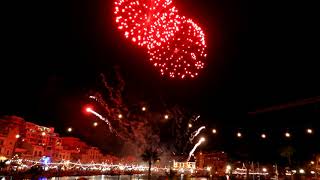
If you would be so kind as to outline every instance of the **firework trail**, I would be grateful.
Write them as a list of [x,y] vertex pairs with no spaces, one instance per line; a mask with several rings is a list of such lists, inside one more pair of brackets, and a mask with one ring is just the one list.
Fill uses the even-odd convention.
[[190,152],[188,157],[187,162],[188,162],[196,149],[200,144],[201,146],[201,143],[205,141],[205,138],[202,137],[198,142],[193,148]]
[[[125,85],[125,81],[122,77],[118,67],[115,67],[115,75],[112,83],[108,83],[108,78],[102,73],[100,73],[101,83],[103,90],[102,92],[97,91],[97,90],[89,92],[88,98],[103,107],[103,116],[94,111],[88,111],[107,123],[114,134],[123,141],[122,146],[122,150],[116,153],[122,154],[122,153],[140,155],[143,151],[146,146],[153,146],[159,145],[160,138],[158,136],[158,130],[156,125],[157,121],[150,117],[154,112],[146,112],[141,115],[130,111],[129,106],[124,99],[122,95],[124,90]],[[132,151],[133,148],[136,151]],[[119,116],[121,113],[121,117]]]
[[200,115],[198,115],[198,116],[191,120],[196,121],[200,118]]
[[96,112],[90,108],[87,108],[86,111],[91,113],[103,121],[106,122],[109,127],[110,131],[113,132],[113,129],[108,119],[103,117],[103,116]]
[[201,132],[201,130],[205,129],[205,126],[201,126],[200,128],[192,133],[190,138],[189,139],[189,140],[192,144],[193,139]]

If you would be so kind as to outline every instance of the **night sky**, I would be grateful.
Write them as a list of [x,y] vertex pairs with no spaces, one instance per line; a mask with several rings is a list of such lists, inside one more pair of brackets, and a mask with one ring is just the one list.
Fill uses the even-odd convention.
[[[233,153],[241,149],[249,149],[254,159],[264,147],[274,150],[270,153],[277,153],[277,148],[287,143],[297,146],[305,145],[308,156],[320,148],[315,143],[319,138],[320,102],[283,111],[275,111],[253,115],[247,114],[261,108],[288,103],[307,98],[313,98],[320,95],[319,80],[320,72],[316,62],[319,58],[316,49],[316,17],[313,5],[306,2],[283,1],[215,0],[175,0],[180,13],[194,18],[205,32],[209,49],[206,67],[195,80],[173,80],[162,77],[149,63],[143,50],[129,43],[116,28],[113,17],[112,1],[92,0],[60,0],[58,1],[34,1],[14,2],[2,5],[3,13],[1,40],[2,47],[0,71],[1,92],[0,99],[0,115],[19,115],[28,120],[44,125],[53,126],[63,134],[65,127],[86,120],[80,110],[86,102],[88,91],[95,88],[99,80],[99,74],[112,72],[114,66],[118,66],[125,79],[127,90],[147,101],[163,100],[172,104],[178,104],[200,114],[204,123],[226,130],[208,144],[207,149],[227,149]],[[290,142],[286,142],[279,138],[287,128],[291,128],[300,137]],[[261,130],[272,133],[269,142],[262,144],[253,135]],[[252,137],[233,143],[233,134],[239,128]],[[313,127],[318,134],[311,138],[305,137],[303,127]]]

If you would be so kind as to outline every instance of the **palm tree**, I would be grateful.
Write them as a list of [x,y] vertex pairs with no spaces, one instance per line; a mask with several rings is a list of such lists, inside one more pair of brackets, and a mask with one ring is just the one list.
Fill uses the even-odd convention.
[[286,147],[282,149],[281,150],[280,154],[282,157],[286,157],[288,159],[288,163],[290,167],[292,162],[291,159],[292,155],[294,154],[295,150],[293,147],[289,146]]
[[151,178],[151,170],[152,162],[157,162],[155,161],[160,160],[159,155],[159,153],[155,150],[151,149],[153,148],[149,148],[145,150],[141,156],[143,161],[148,162],[149,167],[148,172],[148,179],[150,180]]

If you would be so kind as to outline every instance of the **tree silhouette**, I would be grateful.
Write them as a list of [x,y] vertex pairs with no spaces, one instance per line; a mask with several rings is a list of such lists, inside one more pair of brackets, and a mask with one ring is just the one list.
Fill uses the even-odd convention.
[[148,179],[151,179],[151,170],[152,162],[157,162],[155,161],[160,160],[158,151],[151,148],[147,148],[141,156],[142,160],[146,162],[148,162],[149,167],[148,172]]
[[4,169],[5,167],[6,169],[7,164],[5,163],[9,160],[2,160],[4,161],[0,161],[0,171]]
[[295,152],[295,150],[292,146],[288,146],[286,147],[281,149],[280,156],[287,158],[289,166],[291,166],[292,162],[292,157]]

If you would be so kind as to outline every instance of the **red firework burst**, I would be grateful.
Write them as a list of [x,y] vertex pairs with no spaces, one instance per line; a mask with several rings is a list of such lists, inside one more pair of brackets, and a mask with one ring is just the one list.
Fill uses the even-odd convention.
[[179,29],[171,39],[160,46],[156,46],[148,50],[148,55],[149,53],[151,63],[160,70],[162,75],[167,75],[172,78],[178,77],[183,78],[189,77],[193,78],[198,75],[198,73],[204,66],[204,59],[206,56],[206,48],[205,37],[203,32],[200,27],[196,24],[190,19],[186,19],[185,17],[181,17],[181,24]]
[[115,5],[115,9],[114,13],[116,16],[116,22],[118,25],[118,29],[122,30],[126,38],[131,39],[135,43],[141,46],[153,47],[167,41],[173,35],[177,28],[177,25],[175,19],[178,17],[176,8],[173,5],[172,0],[116,0]]

